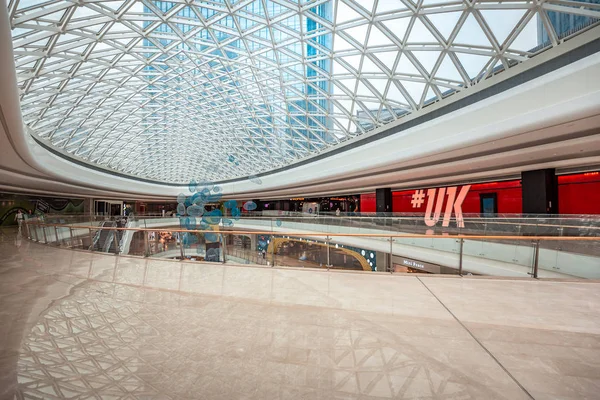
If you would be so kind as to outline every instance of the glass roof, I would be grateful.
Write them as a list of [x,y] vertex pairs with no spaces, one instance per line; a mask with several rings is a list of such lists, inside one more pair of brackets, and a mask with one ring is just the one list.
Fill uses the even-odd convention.
[[596,24],[600,15],[600,0],[469,1],[437,0],[182,0],[166,1],[144,0],[95,1],[63,0],[10,0],[9,5],[16,65],[24,121],[34,136],[71,156],[131,176],[172,183],[186,183],[192,179],[216,181],[259,174],[304,159],[398,119],[474,85],[541,52]]

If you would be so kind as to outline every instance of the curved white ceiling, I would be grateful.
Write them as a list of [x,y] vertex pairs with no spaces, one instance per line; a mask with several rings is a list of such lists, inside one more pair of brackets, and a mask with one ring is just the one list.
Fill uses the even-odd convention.
[[184,184],[191,180],[223,180],[266,172],[320,154],[351,139],[413,113],[458,91],[469,92],[469,88],[573,36],[576,30],[564,31],[555,20],[567,15],[579,30],[597,24],[600,8],[597,1],[550,1],[354,0],[310,1],[301,0],[193,1],[121,0],[117,1],[11,0],[8,4],[22,114],[29,131],[43,143],[75,159],[132,176],[160,182]]

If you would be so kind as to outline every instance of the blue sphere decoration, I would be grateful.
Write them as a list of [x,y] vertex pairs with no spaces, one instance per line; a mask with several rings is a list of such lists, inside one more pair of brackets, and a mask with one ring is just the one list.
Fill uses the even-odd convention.
[[218,209],[216,209],[209,212],[205,213],[204,214],[203,219],[207,224],[212,225],[217,225],[220,223],[222,216],[222,212]]
[[205,233],[205,241],[208,242],[216,242],[218,241],[218,237],[217,234],[213,233]]
[[206,189],[210,192],[213,188],[214,187],[214,183],[204,180],[197,184],[197,191],[201,191],[205,189]]
[[253,202],[253,201],[249,201],[245,203],[244,202],[243,208],[248,211],[251,211],[256,209],[257,207],[256,203]]
[[205,210],[204,209],[202,206],[194,205],[192,205],[187,208],[187,214],[194,217],[198,217],[202,216]]
[[193,230],[196,229],[196,219],[193,217],[187,217],[185,220],[185,228],[189,230]]

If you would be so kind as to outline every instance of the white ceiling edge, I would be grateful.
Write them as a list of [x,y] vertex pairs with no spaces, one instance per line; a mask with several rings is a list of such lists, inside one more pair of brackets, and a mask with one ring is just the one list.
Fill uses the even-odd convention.
[[[600,54],[595,54],[502,93],[402,132],[307,164],[262,177],[262,185],[257,185],[248,181],[221,184],[224,196],[261,198],[265,195],[284,191],[296,195],[317,190],[363,192],[378,187],[377,181],[384,185],[384,180],[376,179],[377,171],[395,164],[416,164],[422,159],[450,153],[468,159],[478,155],[468,152],[472,146],[488,143],[522,133],[564,124],[599,114],[600,103]],[[40,181],[45,183],[43,191],[50,193],[69,193],[92,197],[103,196],[148,199],[174,198],[179,192],[188,193],[187,186],[169,186],[139,181],[83,167],[47,151],[24,132],[18,99],[13,58],[1,56],[0,61],[0,106],[7,135],[0,131],[4,143],[10,142],[10,146],[2,146],[0,164],[0,187],[20,187],[24,190],[39,190]],[[0,23],[0,55],[12,54],[9,25]],[[419,182],[435,184],[431,177],[448,174],[446,164],[428,167],[429,178],[410,181],[413,186]],[[565,168],[581,165],[574,159],[541,163],[529,159],[527,165],[561,166]],[[547,52],[502,74],[513,75],[548,57],[551,52]],[[351,184],[352,175],[374,172],[368,179],[370,184]],[[478,174],[482,177],[503,175],[502,171],[497,169]],[[469,176],[469,169],[454,171],[455,176]],[[20,179],[8,178],[7,171],[23,175]],[[464,96],[475,93],[467,90],[459,95]],[[6,7],[0,7],[0,13],[6,14]],[[426,112],[448,103],[442,102]],[[386,187],[395,186],[386,181]],[[591,130],[599,126],[587,126]],[[522,135],[525,143],[528,135]],[[553,56],[565,51],[556,51]],[[7,15],[0,15],[2,21]]]
[[[408,164],[430,159],[442,154],[460,156],[467,160],[475,157],[470,148],[478,144],[487,143],[492,146],[494,142],[505,138],[524,133],[523,141],[529,140],[529,132],[537,130],[543,131],[562,124],[570,124],[597,114],[600,108],[600,81],[592,77],[600,75],[600,55],[596,54],[569,66],[447,115],[425,123],[400,133],[315,162],[262,178],[262,186],[247,182],[222,184],[224,195],[230,197],[240,196],[258,198],[268,194],[273,195],[283,189],[288,193],[300,195],[306,192],[326,190],[352,192],[371,190],[376,186],[362,184],[358,186],[350,181],[353,175],[373,171],[372,183],[390,184],[375,178],[377,171],[395,164],[404,164],[407,171],[412,170]],[[141,182],[85,168],[49,152],[38,144],[29,136],[25,136],[21,144],[25,144],[27,151],[25,160],[31,161],[39,178],[49,177],[57,183],[62,182],[73,186],[69,192],[92,196],[106,195],[127,197],[172,198],[181,192],[188,193],[187,187],[168,187],[163,185]],[[589,130],[600,126],[597,120],[578,128]],[[327,184],[328,189],[319,189],[319,182],[337,180],[336,184]],[[438,173],[447,173],[446,164],[440,166]],[[561,166],[568,167],[579,163],[560,162]],[[436,167],[429,167],[429,175],[436,175]],[[499,170],[487,172],[496,175],[503,174]],[[435,184],[430,178],[422,181]],[[559,163],[545,163],[550,167]],[[419,181],[410,180],[412,186]]]

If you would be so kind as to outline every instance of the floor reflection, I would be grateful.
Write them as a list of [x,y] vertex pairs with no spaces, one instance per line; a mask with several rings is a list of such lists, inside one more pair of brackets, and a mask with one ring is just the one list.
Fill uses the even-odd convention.
[[25,338],[18,364],[18,392],[25,397],[39,397],[48,399],[81,397],[118,398],[146,398],[154,396],[218,399],[254,398],[302,398],[329,399],[363,394],[378,398],[443,396],[447,398],[478,398],[501,395],[459,370],[444,364],[389,329],[394,320],[385,319],[380,323],[365,318],[358,313],[325,308],[276,306],[230,299],[193,296],[101,282],[86,282],[46,311]]
[[[461,399],[528,398],[520,387],[448,312],[418,278],[370,274],[211,265],[94,254],[39,245],[5,235],[0,242],[0,332],[4,339],[0,344],[0,398],[37,399],[81,398],[116,399],[352,399],[432,398]],[[502,328],[507,338],[493,346],[509,365],[512,336],[521,343],[523,336],[509,323],[489,319],[503,312],[485,313],[485,307],[501,296],[512,307],[521,307],[528,293],[517,282],[426,278],[466,321],[483,321],[476,327],[478,336],[491,339]],[[497,291],[486,302],[463,304],[461,300],[486,286]],[[532,388],[539,388],[535,383],[550,376],[525,376]],[[556,320],[553,306],[543,314],[548,321]],[[539,306],[518,318],[532,322],[530,314],[540,311]],[[552,294],[551,287],[536,284],[535,288]],[[594,386],[586,384],[580,393],[589,394]],[[543,328],[539,328],[525,338],[538,337]],[[569,285],[571,291],[593,286]],[[497,293],[512,289],[509,298]],[[596,338],[586,337],[595,347]]]

